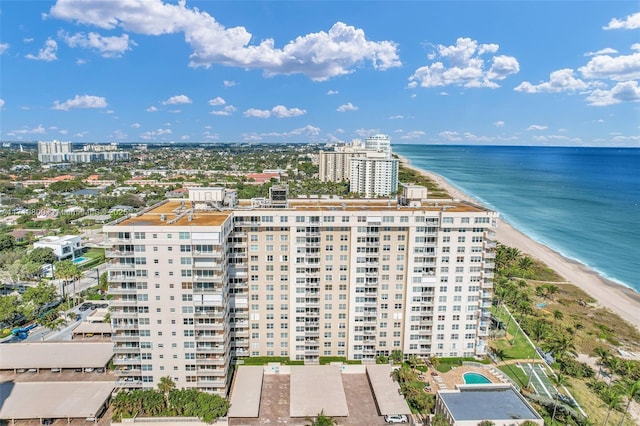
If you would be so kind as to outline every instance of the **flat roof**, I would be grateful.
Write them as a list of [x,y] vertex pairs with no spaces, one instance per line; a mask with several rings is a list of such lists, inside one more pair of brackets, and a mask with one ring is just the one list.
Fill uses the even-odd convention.
[[59,419],[68,418],[86,418],[95,416],[102,406],[106,402],[114,388],[114,382],[96,382],[6,382],[0,383],[0,419],[26,419],[49,418]]
[[101,334],[112,333],[111,323],[97,322],[83,322],[73,330],[73,334],[79,334],[88,333]]
[[113,342],[48,342],[39,342],[9,343],[0,344],[0,369],[37,368],[73,368],[102,367],[106,365],[113,354]]
[[323,410],[327,416],[346,417],[349,413],[341,375],[340,366],[334,365],[307,365],[303,366],[290,366],[290,417],[314,417]]
[[542,419],[512,386],[500,385],[473,385],[465,386],[459,385],[457,390],[439,391],[438,395],[442,400],[455,421],[486,420],[537,420]]
[[[174,222],[168,223],[178,217],[175,211],[179,211],[182,205],[184,205],[184,201],[170,200],[144,213],[138,213],[117,224],[123,226],[159,226],[164,225],[173,226],[221,226],[232,212],[232,210],[219,211],[215,210],[196,210],[192,215],[192,219],[190,222],[187,213]],[[162,221],[162,215],[164,215],[164,221]]]
[[237,370],[233,389],[231,394],[230,407],[228,416],[245,418],[254,417],[259,417],[259,410],[263,379],[264,366],[248,366],[240,365]]
[[399,391],[400,388],[397,382],[395,382],[391,376],[393,369],[391,365],[380,364],[382,365],[367,365],[366,370],[374,395],[380,415],[405,414],[410,415],[411,411],[406,401]]

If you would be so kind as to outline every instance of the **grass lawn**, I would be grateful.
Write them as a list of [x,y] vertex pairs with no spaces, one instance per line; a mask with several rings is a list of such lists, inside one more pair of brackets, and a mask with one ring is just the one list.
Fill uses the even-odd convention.
[[93,259],[100,258],[104,258],[105,254],[105,250],[100,248],[92,248],[82,255],[86,257]]
[[515,364],[508,364],[497,367],[500,370],[508,376],[517,384],[522,388],[526,388],[528,383],[528,378],[524,371],[519,367]]
[[[577,379],[571,378],[568,388],[573,395],[587,414],[590,420],[597,425],[603,425],[607,414],[607,409],[602,401],[583,381]],[[612,410],[610,415],[608,424],[613,425],[619,425],[622,418],[622,412]],[[627,415],[624,425],[627,426],[631,426],[635,424]],[[626,404],[622,404],[623,408]]]
[[480,361],[474,358],[454,357],[450,358],[439,358],[436,366],[435,367],[436,370],[442,373],[445,373],[451,370],[452,366],[453,367],[461,366],[464,361],[468,361],[484,363],[489,364],[491,360],[484,360]]
[[509,317],[503,308],[492,307],[492,315],[500,320],[505,324],[509,323],[506,336],[492,341],[490,343],[491,347],[501,352],[501,355],[504,360],[517,359],[527,359],[531,358],[534,352],[535,348],[531,346],[523,333],[519,330],[518,326],[514,320],[509,321]]

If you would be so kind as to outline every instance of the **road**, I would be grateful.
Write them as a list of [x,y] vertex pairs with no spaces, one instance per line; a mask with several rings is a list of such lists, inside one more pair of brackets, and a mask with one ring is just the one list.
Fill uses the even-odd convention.
[[91,287],[97,286],[99,277],[106,269],[106,262],[94,268],[89,269],[83,273],[83,278],[74,282],[70,282],[63,286],[63,282],[60,280],[55,280],[57,288],[59,293],[63,293],[70,297],[83,291]]

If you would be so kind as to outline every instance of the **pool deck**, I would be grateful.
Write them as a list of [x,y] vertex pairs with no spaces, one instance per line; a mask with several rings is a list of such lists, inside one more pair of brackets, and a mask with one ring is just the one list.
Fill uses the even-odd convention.
[[421,381],[429,382],[431,388],[426,392],[434,394],[439,390],[451,390],[456,389],[456,385],[460,385],[465,384],[464,375],[466,373],[477,373],[483,375],[493,383],[502,383],[505,381],[492,371],[496,368],[488,364],[486,367],[464,366],[455,367],[446,373],[441,373],[430,367],[429,371],[423,375],[424,379]]

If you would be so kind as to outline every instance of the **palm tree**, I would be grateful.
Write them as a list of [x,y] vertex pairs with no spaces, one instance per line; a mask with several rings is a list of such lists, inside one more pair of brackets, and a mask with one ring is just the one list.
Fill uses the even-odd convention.
[[607,368],[608,366],[610,376],[609,379],[609,386],[611,385],[613,378],[614,373],[616,373],[619,368],[621,363],[621,359],[614,356],[611,356],[606,362]]
[[620,426],[624,425],[623,424],[632,401],[640,395],[640,379],[635,381],[629,382],[624,383],[622,390],[624,395],[627,399],[627,404],[623,413],[623,416],[620,423]]
[[593,350],[592,354],[598,358],[598,364],[599,368],[598,372],[597,379],[599,378],[602,372],[602,366],[605,365],[610,358],[611,357],[611,353],[605,348],[601,347],[597,347]]
[[532,267],[534,262],[533,261],[529,256],[523,256],[518,262],[518,268],[521,270],[522,274],[522,278],[525,278],[527,273]]
[[166,408],[169,409],[169,394],[175,387],[175,383],[170,376],[161,377],[158,383],[158,389],[163,393],[165,400]]
[[573,336],[566,334],[560,334],[551,337],[547,343],[547,349],[553,353],[556,359],[563,359],[569,354],[573,355],[577,355],[576,348],[575,344],[573,340]]
[[564,317],[564,315],[562,311],[558,309],[557,309],[553,311],[553,315],[555,320],[557,321],[561,321]]
[[604,402],[607,409],[607,413],[604,425],[607,426],[610,415],[612,409],[619,409],[623,400],[622,394],[621,396],[616,389],[610,387],[604,390],[600,396]]
[[321,412],[317,415],[315,419],[308,418],[306,419],[309,423],[308,422],[306,426],[332,426],[336,425],[336,422],[332,417],[325,415],[323,410],[321,410]]
[[551,379],[553,383],[556,387],[556,396],[555,394],[553,413],[552,415],[551,422],[553,424],[557,410],[558,401],[559,397],[559,393],[558,388],[562,386],[565,386],[568,382],[568,380],[566,376],[561,373],[560,373],[555,376],[556,377],[551,377]]

